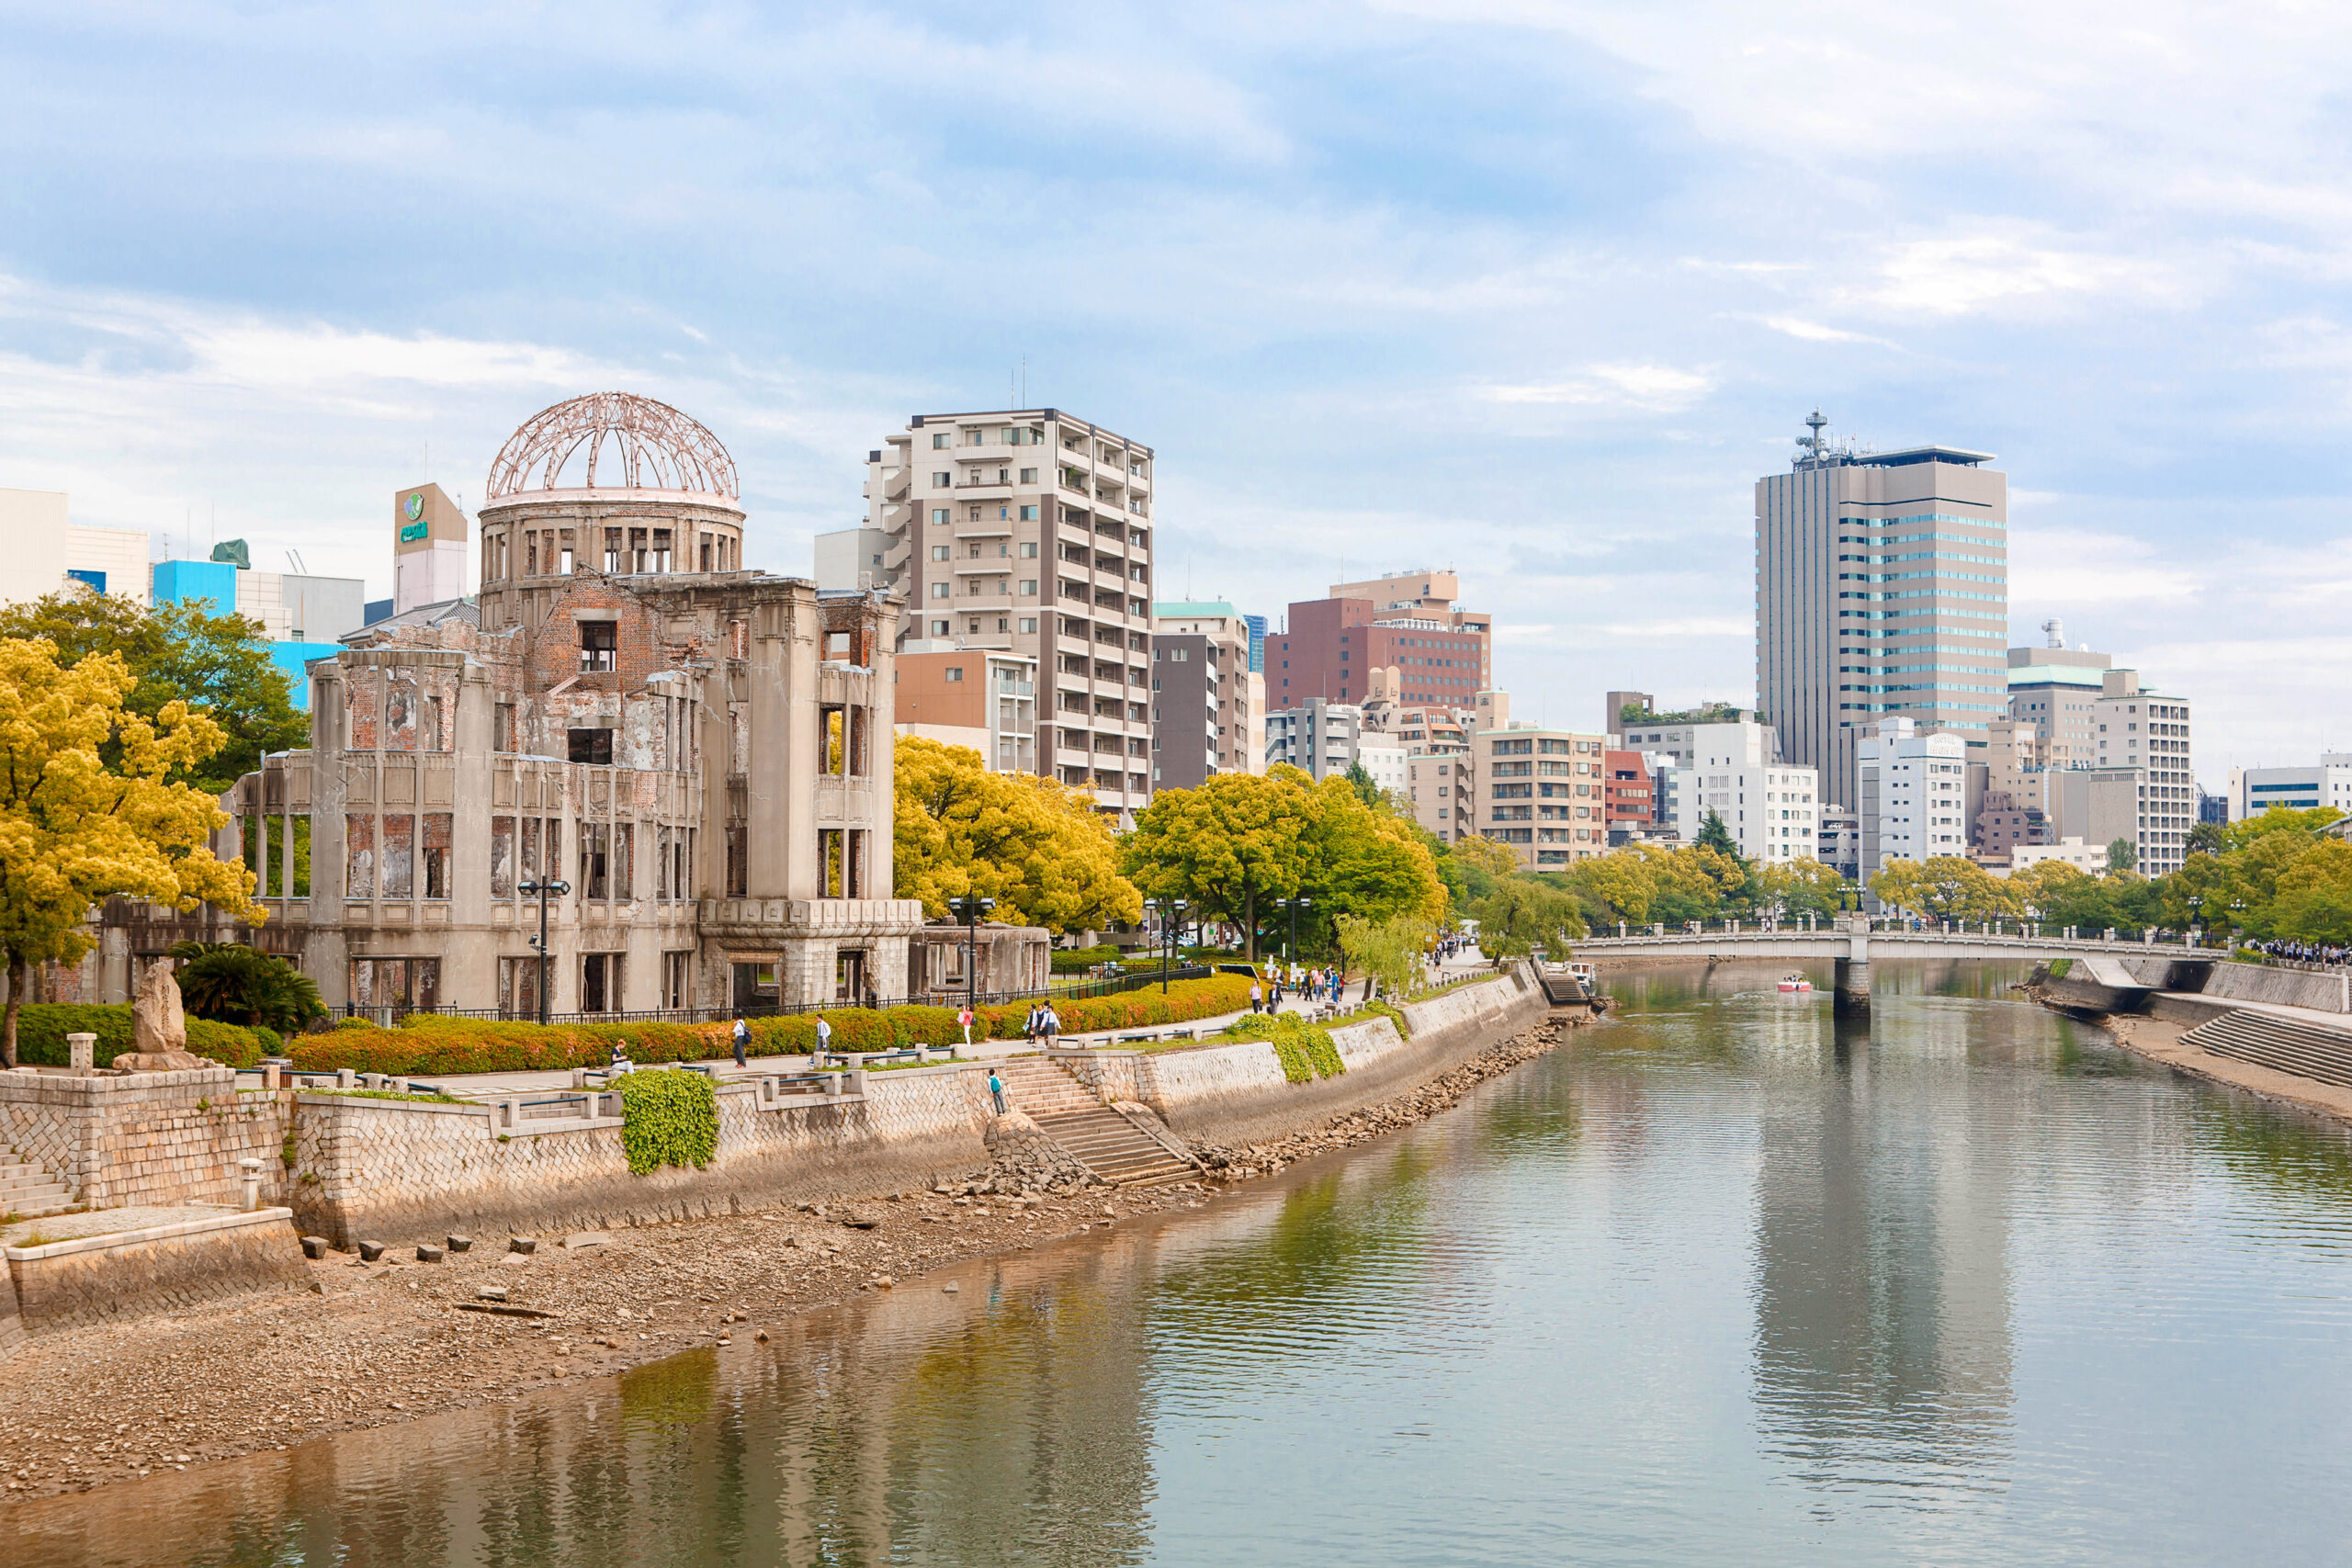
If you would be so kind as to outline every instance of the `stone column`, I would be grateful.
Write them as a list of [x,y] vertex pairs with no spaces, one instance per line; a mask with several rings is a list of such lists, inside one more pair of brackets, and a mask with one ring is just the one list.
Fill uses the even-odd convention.
[[1866,915],[1855,914],[1845,919],[1846,953],[1834,961],[1833,1013],[1847,1016],[1866,1016],[1870,1010],[1869,919]]
[[75,1073],[88,1073],[95,1069],[94,1055],[96,1037],[94,1032],[71,1032],[66,1037],[69,1047],[69,1066]]

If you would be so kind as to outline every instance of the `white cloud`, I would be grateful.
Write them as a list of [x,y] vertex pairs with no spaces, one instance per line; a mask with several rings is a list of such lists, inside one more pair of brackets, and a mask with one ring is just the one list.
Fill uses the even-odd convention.
[[1704,374],[1649,364],[1595,364],[1575,378],[1554,382],[1489,386],[1480,394],[1491,401],[1509,404],[1611,405],[1641,412],[1669,412],[1690,407],[1713,389],[1714,381]]
[[2016,234],[1979,233],[1955,237],[1912,241],[1889,247],[1879,268],[1880,283],[1867,297],[1877,305],[1894,312],[1955,315],[2075,295],[2144,302],[2177,303],[2189,292],[2182,279],[2168,266],[2151,261],[2030,243]]

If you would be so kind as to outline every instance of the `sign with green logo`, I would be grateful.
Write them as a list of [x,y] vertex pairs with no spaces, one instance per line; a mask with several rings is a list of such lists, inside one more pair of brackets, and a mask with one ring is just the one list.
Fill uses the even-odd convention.
[[422,517],[424,509],[424,497],[421,491],[412,493],[405,500],[405,515],[413,522]]
[[418,522],[403,525],[399,532],[399,540],[402,543],[413,542],[425,539],[430,526],[426,523]]

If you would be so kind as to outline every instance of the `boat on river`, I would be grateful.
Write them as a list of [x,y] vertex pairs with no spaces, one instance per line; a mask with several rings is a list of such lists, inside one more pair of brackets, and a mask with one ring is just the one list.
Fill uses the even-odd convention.
[[1777,990],[1781,993],[1811,993],[1815,988],[1810,979],[1801,974],[1792,974],[1781,977],[1777,984]]

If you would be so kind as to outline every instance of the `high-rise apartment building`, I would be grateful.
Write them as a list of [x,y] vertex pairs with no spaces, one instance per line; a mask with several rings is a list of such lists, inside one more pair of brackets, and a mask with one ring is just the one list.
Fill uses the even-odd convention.
[[1268,637],[1266,653],[1267,700],[1271,709],[1288,708],[1313,697],[1358,705],[1373,694],[1372,671],[1392,671],[1389,694],[1404,705],[1471,705],[1491,682],[1491,617],[1458,607],[1459,580],[1453,572],[1424,571],[1333,586],[1327,599],[1291,604],[1284,629]]
[[1301,769],[1316,780],[1344,773],[1356,762],[1363,728],[1362,710],[1355,705],[1327,702],[1317,697],[1295,707],[1270,712],[1266,716],[1266,766],[1287,765]]
[[[2199,795],[2192,767],[2191,708],[2188,701],[2143,687],[2136,671],[2112,670],[2105,672],[2101,694],[2093,709],[2097,770],[2132,770],[2136,812],[2132,834],[2136,847],[2136,870],[2152,878],[2179,870],[2186,856],[2188,832],[2198,820]],[[2061,820],[2064,834],[2078,835],[2075,822]]]
[[1555,870],[1608,852],[1606,736],[1545,729],[1532,726],[1476,733],[1472,739],[1474,823],[1479,834],[1512,846],[1528,870]]
[[1902,715],[1921,731],[1948,730],[1981,749],[1987,722],[2007,713],[2007,476],[1986,467],[1994,455],[1934,446],[1873,455],[1824,440],[1816,411],[1790,472],[1759,479],[1756,488],[1757,697],[1792,763],[1816,765],[1826,795],[1849,799],[1857,789],[1859,745],[1884,715]]
[[[869,456],[867,528],[885,536],[881,585],[906,596],[905,636],[1034,658],[1039,671],[1037,771],[1091,791],[1101,811],[1127,820],[1150,795],[1154,453],[1152,448],[1051,408],[1008,412],[918,415]],[[873,552],[853,548],[833,553],[855,562]]]
[[1252,636],[1247,618],[1223,601],[1161,604],[1155,607],[1151,698],[1154,727],[1154,787],[1195,787],[1215,772],[1264,772],[1264,687],[1262,675],[1250,669]]

